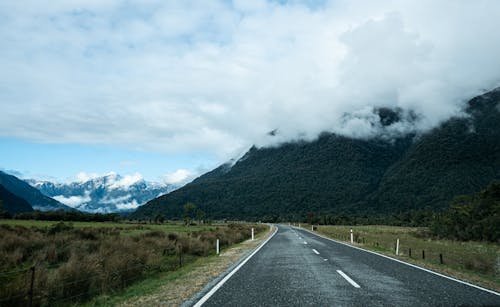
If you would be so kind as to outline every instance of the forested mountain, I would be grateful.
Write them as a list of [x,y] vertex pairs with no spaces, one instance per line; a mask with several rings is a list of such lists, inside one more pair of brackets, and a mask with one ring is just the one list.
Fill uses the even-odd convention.
[[3,210],[7,211],[10,214],[14,214],[24,212],[30,212],[34,210],[29,203],[23,199],[18,197],[7,190],[0,183],[0,212]]
[[33,209],[38,210],[44,211],[53,210],[75,210],[53,199],[44,195],[38,190],[22,180],[14,176],[5,173],[0,170],[0,183],[6,190],[20,198],[24,199],[30,204]]
[[[405,212],[411,209],[431,208],[438,209],[446,208],[455,196],[476,192],[486,187],[492,180],[500,178],[500,90],[496,89],[470,101],[463,117],[453,118],[425,134],[414,134],[392,138],[353,139],[325,132],[314,142],[290,143],[271,148],[253,148],[234,165],[226,164],[202,176],[180,189],[151,201],[137,210],[132,216],[136,218],[150,218],[160,212],[169,218],[182,216],[183,205],[187,202],[193,202],[211,218],[261,219],[266,216],[282,217],[291,219],[302,218],[310,212],[318,214],[363,214]],[[397,111],[378,112],[381,125],[388,125],[397,120]]]

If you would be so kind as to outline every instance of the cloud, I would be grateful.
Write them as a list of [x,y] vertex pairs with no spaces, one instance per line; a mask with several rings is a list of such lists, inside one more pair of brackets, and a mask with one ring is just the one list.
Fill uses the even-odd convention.
[[19,178],[23,178],[24,176],[25,175],[21,172],[16,170],[7,169],[0,167],[0,171],[4,172],[4,173],[12,175]]
[[109,189],[127,189],[132,185],[136,183],[144,180],[143,176],[139,173],[135,173],[131,175],[126,175],[122,177],[118,176],[114,173],[113,172],[114,176],[108,176],[108,181]]
[[122,203],[116,204],[116,208],[119,210],[125,210],[136,209],[139,205],[135,199],[134,200],[128,203]]
[[83,204],[90,202],[92,200],[89,192],[86,192],[85,195],[81,196],[72,196],[66,197],[62,195],[51,197],[58,201],[68,206],[73,208],[77,208]]
[[187,170],[183,169],[179,169],[171,173],[166,174],[164,177],[164,182],[168,184],[180,184],[185,183],[190,180],[191,180],[194,174]]
[[[369,137],[391,128],[390,134],[412,130],[426,131],[450,117],[460,115],[465,101],[475,95],[500,85],[500,26],[498,1],[438,1],[424,0],[367,2],[363,1],[191,1],[168,2],[152,0],[138,6],[120,1],[83,1],[40,3],[36,1],[5,1],[0,4],[0,108],[0,135],[54,143],[110,144],[164,152],[207,151],[225,159],[254,143],[263,144],[300,138],[312,139],[324,130],[359,137]],[[408,120],[389,128],[372,125],[378,107],[398,108],[416,114],[417,120]],[[279,136],[270,140],[265,134],[278,128]]]
[[96,173],[92,173],[80,172],[76,175],[77,182],[78,181],[82,183],[86,182],[90,180],[95,179],[99,177],[100,177],[100,175]]

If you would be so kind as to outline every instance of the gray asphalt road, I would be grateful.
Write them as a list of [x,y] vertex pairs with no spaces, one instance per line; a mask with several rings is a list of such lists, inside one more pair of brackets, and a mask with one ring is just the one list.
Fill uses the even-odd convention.
[[217,291],[202,306],[500,306],[500,296],[388,259],[321,238],[302,230],[280,225],[277,234]]

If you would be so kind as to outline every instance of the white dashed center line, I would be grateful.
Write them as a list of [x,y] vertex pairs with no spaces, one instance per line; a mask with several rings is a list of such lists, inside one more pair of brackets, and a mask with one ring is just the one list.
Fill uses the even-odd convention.
[[337,270],[337,272],[353,286],[356,288],[360,288],[360,286],[353,280],[343,272],[341,270]]
[[302,243],[307,244],[309,244],[305,241]]
[[316,249],[312,249],[313,252],[319,255],[320,254]]

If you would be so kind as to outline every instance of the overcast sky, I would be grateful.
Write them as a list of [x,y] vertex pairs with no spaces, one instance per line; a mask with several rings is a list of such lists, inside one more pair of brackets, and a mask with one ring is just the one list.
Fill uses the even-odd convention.
[[[461,112],[466,99],[500,85],[500,1],[450,1],[426,0],[404,1],[228,1],[117,1],[113,0],[29,1],[0,1],[0,169],[19,172],[23,176],[64,181],[111,172],[142,176],[149,180],[176,182],[186,180],[242,153],[253,144],[263,145],[300,138],[313,139],[319,132],[328,131],[356,137],[370,137],[381,133],[372,110],[377,107],[396,107],[418,115],[418,120],[395,125],[384,133],[396,134],[413,130],[424,131]],[[278,137],[270,138],[266,134],[278,128]]]

